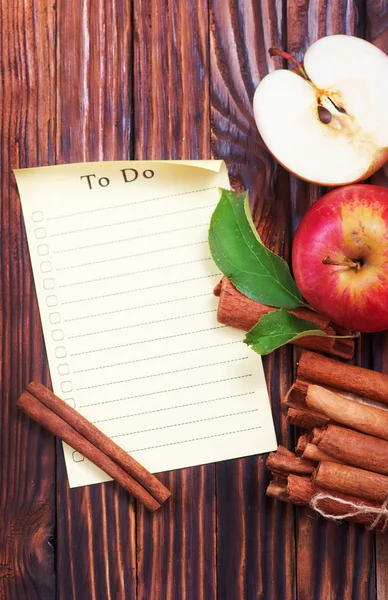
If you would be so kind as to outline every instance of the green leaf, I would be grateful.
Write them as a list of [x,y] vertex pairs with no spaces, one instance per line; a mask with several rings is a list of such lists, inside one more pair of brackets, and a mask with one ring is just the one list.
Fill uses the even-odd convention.
[[212,216],[209,231],[209,244],[211,253],[215,262],[222,272],[235,286],[242,293],[253,300],[272,306],[282,308],[295,308],[301,306],[306,306],[291,274],[287,262],[264,246],[254,226],[250,212],[248,195],[247,191],[240,195],[229,190],[221,189],[221,198]]
[[273,351],[283,345],[306,336],[314,335],[328,337],[337,337],[335,336],[329,336],[315,325],[309,321],[298,317],[284,310],[273,311],[263,316],[258,322],[246,335],[244,342],[259,354],[264,355]]

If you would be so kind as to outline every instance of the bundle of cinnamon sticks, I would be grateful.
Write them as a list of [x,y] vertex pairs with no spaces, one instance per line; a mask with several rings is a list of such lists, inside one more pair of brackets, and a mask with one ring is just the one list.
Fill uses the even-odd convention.
[[374,371],[346,364],[309,351],[304,351],[299,360],[296,380],[284,399],[288,422],[307,430],[299,439],[294,453],[281,446],[267,458],[267,465],[274,477],[267,490],[267,494],[273,498],[303,506],[309,506],[327,518],[338,520],[351,520],[372,528],[386,530],[388,526],[388,376]]

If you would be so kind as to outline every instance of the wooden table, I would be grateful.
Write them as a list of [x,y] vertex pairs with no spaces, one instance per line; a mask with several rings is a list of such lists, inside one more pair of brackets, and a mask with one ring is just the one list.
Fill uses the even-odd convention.
[[[252,117],[252,96],[260,78],[276,66],[266,51],[271,45],[287,48],[300,58],[308,45],[325,34],[346,33],[366,37],[388,52],[388,4],[382,0],[4,0],[0,5],[1,91],[1,320],[2,399],[0,409],[0,600],[162,600],[255,600],[386,600],[388,596],[388,535],[375,536],[359,527],[328,523],[265,497],[268,476],[263,456],[166,473],[160,477],[174,491],[172,501],[152,517],[112,483],[69,491],[61,447],[50,435],[15,411],[15,398],[32,378],[50,382],[19,202],[12,168],[92,160],[217,157],[227,160],[233,185],[249,188],[260,232],[265,242],[288,258],[293,231],[308,207],[323,193],[321,188],[298,181],[276,165],[261,142]],[[287,347],[264,360],[279,442],[293,446],[295,434],[287,428],[279,403],[293,376],[293,351]],[[364,337],[356,352],[357,364],[387,370],[387,335]],[[373,179],[383,184],[382,173]]]

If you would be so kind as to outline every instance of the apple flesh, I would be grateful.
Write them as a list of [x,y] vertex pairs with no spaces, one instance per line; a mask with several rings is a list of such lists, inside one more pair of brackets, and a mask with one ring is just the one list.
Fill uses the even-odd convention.
[[349,329],[364,332],[373,332],[388,329],[388,190],[379,186],[358,184],[335,189],[318,200],[303,218],[297,230],[292,249],[292,263],[295,280],[302,294],[308,303],[319,312],[326,315],[334,322]]
[[367,178],[384,164],[388,159],[388,57],[379,49],[362,39],[344,35],[333,35],[319,39],[306,52],[303,64],[295,71],[277,70],[263,78],[256,90],[253,102],[255,120],[260,133],[269,150],[284,167],[302,179],[330,186],[343,185]]

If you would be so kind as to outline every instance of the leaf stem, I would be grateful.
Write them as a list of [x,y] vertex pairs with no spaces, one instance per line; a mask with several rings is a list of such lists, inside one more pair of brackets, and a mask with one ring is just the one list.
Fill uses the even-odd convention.
[[269,47],[269,53],[271,57],[278,56],[279,56],[294,64],[297,68],[301,76],[306,79],[309,80],[308,76],[303,66],[295,57],[288,53],[275,47],[271,47],[270,49]]

